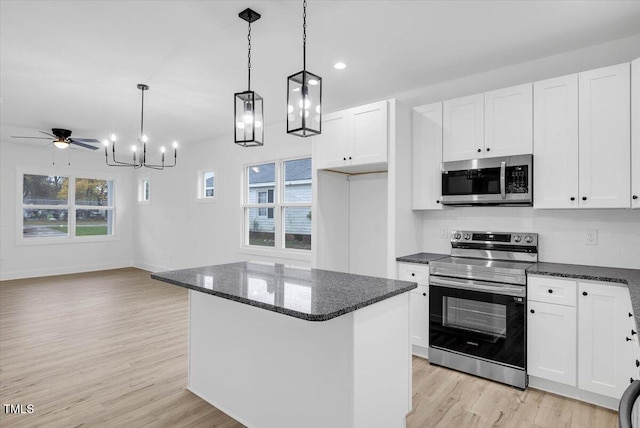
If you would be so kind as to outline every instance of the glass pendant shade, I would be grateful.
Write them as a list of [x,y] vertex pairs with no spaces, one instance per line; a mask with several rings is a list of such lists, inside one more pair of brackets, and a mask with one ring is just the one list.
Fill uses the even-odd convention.
[[302,71],[288,77],[287,84],[287,133],[293,134],[302,137],[317,135],[321,133],[321,128],[322,110],[321,106],[322,90],[322,78],[305,70]]
[[262,97],[253,91],[246,91],[234,94],[235,103],[234,108],[235,138],[235,143],[243,147],[258,146],[262,146],[264,133],[263,106],[263,101]]

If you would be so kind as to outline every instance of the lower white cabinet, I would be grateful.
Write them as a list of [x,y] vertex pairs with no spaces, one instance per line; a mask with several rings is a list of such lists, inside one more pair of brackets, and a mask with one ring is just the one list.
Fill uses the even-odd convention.
[[528,374],[572,386],[576,386],[576,345],[577,341],[576,320],[576,307],[533,301],[528,301],[528,307],[529,311],[527,319],[527,370]]
[[398,279],[407,281],[418,282],[418,287],[410,291],[410,329],[412,348],[412,352],[416,355],[426,358],[428,357],[429,335],[429,269],[428,265],[409,263],[398,263]]
[[[627,386],[640,375],[640,348],[628,288],[623,285],[590,281],[563,279],[529,275],[528,282],[527,370],[529,375],[545,380],[562,384],[562,388],[550,391],[568,395],[564,386],[575,387],[569,395],[579,399],[585,397],[593,402],[595,394],[619,400]],[[562,299],[553,300],[559,289],[564,291]]]

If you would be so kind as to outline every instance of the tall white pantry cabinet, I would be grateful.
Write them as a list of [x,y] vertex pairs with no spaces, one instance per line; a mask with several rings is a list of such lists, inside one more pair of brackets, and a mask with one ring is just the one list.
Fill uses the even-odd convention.
[[630,63],[626,63],[533,83],[534,84],[534,208],[630,208],[630,184],[631,166],[629,160],[631,147],[630,142]]
[[631,204],[632,208],[640,209],[640,57],[631,62],[631,98],[632,128],[631,132],[632,146],[631,150],[632,156],[632,176],[631,191],[632,195]]

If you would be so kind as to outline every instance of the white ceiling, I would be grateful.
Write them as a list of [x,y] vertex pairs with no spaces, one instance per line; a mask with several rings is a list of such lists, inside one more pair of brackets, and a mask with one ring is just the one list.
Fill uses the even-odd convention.
[[[0,35],[1,141],[8,141],[11,135],[33,135],[57,127],[73,129],[74,136],[103,139],[115,132],[122,139],[135,140],[139,131],[140,93],[135,84],[146,83],[151,87],[145,95],[145,130],[151,141],[192,143],[232,134],[233,94],[246,89],[247,25],[236,15],[247,6],[262,14],[262,18],[252,25],[252,88],[264,98],[266,124],[284,122],[286,77],[302,69],[302,1],[0,1]],[[323,77],[323,99],[325,112],[381,98],[428,85],[629,36],[640,33],[640,1],[330,1],[308,0],[307,69]],[[331,66],[340,59],[348,64],[347,70],[337,71]]]

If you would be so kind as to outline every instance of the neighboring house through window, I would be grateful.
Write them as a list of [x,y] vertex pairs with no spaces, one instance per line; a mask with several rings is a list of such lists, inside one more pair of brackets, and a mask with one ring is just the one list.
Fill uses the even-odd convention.
[[244,210],[245,214],[245,245],[273,247],[279,249],[288,249],[311,250],[311,197],[312,193],[311,170],[311,158],[302,158],[248,166],[245,170],[246,185]]

